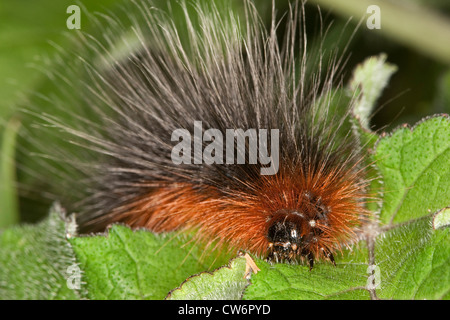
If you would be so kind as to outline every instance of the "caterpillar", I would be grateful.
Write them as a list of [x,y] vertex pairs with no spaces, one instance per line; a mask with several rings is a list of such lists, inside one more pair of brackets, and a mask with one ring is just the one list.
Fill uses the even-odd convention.
[[[335,252],[353,243],[370,215],[365,205],[370,197],[366,191],[368,183],[365,155],[358,146],[359,140],[346,125],[355,98],[350,100],[342,112],[332,111],[331,104],[338,95],[334,88],[342,86],[341,71],[344,59],[336,54],[311,55],[307,49],[304,4],[298,1],[292,4],[287,14],[279,18],[273,10],[271,25],[266,27],[252,2],[244,0],[242,16],[218,9],[214,3],[198,5],[182,1],[179,5],[184,17],[181,22],[173,20],[169,14],[153,7],[151,1],[135,1],[136,11],[129,15],[130,28],[108,18],[98,38],[80,33],[81,49],[76,54],[78,63],[70,66],[55,81],[67,82],[79,99],[57,100],[54,104],[63,112],[71,103],[70,116],[63,120],[55,114],[39,113],[39,119],[61,139],[78,147],[77,151],[53,150],[54,154],[60,153],[72,168],[70,188],[64,189],[74,197],[63,203],[76,213],[80,229],[84,233],[104,231],[111,223],[124,223],[133,228],[145,228],[156,233],[176,231],[195,231],[196,239],[216,248],[227,247],[243,250],[273,262],[290,263],[307,261],[311,270],[316,260],[327,260],[335,264]],[[79,82],[70,77],[70,69],[82,70],[86,77]],[[280,24],[286,29],[281,39],[277,32]],[[131,30],[124,37],[124,29]]]

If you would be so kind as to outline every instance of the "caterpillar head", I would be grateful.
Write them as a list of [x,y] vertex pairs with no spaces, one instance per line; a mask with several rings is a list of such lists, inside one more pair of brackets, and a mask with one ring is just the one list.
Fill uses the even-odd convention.
[[323,233],[322,227],[328,225],[327,217],[322,204],[307,212],[303,212],[299,210],[281,210],[275,213],[272,218],[268,221],[267,227],[266,237],[269,242],[269,249],[267,257],[267,261],[274,261],[278,262],[282,261],[293,262],[305,257],[309,260],[310,270],[313,267],[315,255],[318,254],[317,249],[334,264],[334,258],[330,250],[325,246],[321,244],[321,238]]
[[267,237],[269,241],[269,247],[270,251],[268,259],[273,260],[294,260],[303,244],[304,236],[302,233],[302,221],[304,218],[302,214],[296,211],[293,211],[289,213],[278,213],[271,220],[267,232]]

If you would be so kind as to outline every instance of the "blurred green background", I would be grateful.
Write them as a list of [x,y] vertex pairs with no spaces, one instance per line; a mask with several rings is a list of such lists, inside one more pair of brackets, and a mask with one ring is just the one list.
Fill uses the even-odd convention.
[[[348,79],[353,68],[368,56],[386,53],[389,61],[399,67],[379,102],[379,107],[370,124],[375,128],[388,131],[402,123],[413,124],[428,115],[450,111],[450,0],[408,0],[386,1],[344,0],[312,0],[307,3],[306,17],[308,37],[313,39],[318,36],[320,18],[317,9],[318,4],[325,24],[334,21],[329,31],[330,37],[341,35],[345,44],[358,22],[362,23],[348,47],[349,58],[345,74]],[[92,12],[117,12],[117,17],[121,18],[118,8],[129,0],[83,0],[78,2],[66,0],[0,0],[0,229],[22,221],[31,222],[38,220],[46,210],[48,203],[30,198],[26,193],[19,196],[15,182],[17,163],[26,163],[22,157],[28,157],[26,153],[17,153],[17,133],[29,124],[19,116],[18,108],[27,106],[33,95],[49,95],[57,84],[51,83],[45,74],[59,46],[69,51],[75,47],[70,40],[70,33],[75,31],[66,29],[66,19],[70,16],[65,12],[68,6],[74,4],[82,5],[81,27],[82,31],[95,34],[102,31],[94,28],[88,16],[83,14],[84,10]],[[367,6],[377,4],[381,11],[381,30],[369,30],[366,26]],[[256,5],[266,22],[270,23],[271,0],[255,0]],[[288,0],[277,0],[276,7],[280,15],[288,8]],[[242,1],[230,0],[231,6],[238,12],[242,12]],[[25,185],[28,180],[21,172],[17,178]],[[168,1],[155,1],[156,5],[166,6]]]

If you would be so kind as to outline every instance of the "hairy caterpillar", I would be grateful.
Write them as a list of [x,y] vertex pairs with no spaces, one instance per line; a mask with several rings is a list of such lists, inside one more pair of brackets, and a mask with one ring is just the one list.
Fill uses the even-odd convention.
[[[77,91],[81,99],[56,102],[62,110],[67,102],[79,105],[81,109],[70,114],[72,119],[65,121],[52,114],[38,115],[47,125],[81,148],[74,153],[57,150],[74,168],[76,180],[71,185],[83,190],[68,207],[78,213],[78,221],[83,232],[103,231],[110,223],[121,222],[135,228],[143,227],[158,233],[179,230],[196,230],[197,240],[244,250],[276,262],[294,262],[306,258],[311,269],[316,259],[326,259],[334,263],[334,252],[354,241],[361,226],[368,219],[366,187],[368,183],[363,153],[359,150],[357,138],[344,126],[352,106],[351,100],[344,114],[334,114],[329,106],[335,95],[333,88],[340,85],[339,72],[343,61],[333,54],[324,71],[322,57],[307,54],[303,5],[296,2],[285,17],[279,21],[273,12],[271,28],[266,29],[251,1],[244,1],[245,19],[240,19],[231,13],[222,13],[213,5],[195,6],[195,13],[182,1],[184,20],[181,28],[167,15],[143,1],[135,4],[139,12],[130,16],[132,34],[121,38],[124,27],[106,19],[110,26],[99,39],[81,35],[83,47],[96,57],[79,55],[79,62],[87,77],[78,83],[65,74],[59,77]],[[284,39],[277,38],[277,27],[283,23],[286,29]],[[276,171],[264,171],[270,165]],[[186,143],[174,151],[181,141]]]

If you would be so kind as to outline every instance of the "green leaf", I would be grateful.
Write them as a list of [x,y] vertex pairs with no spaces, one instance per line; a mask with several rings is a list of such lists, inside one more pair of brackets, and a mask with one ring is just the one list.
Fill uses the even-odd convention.
[[211,273],[206,272],[190,277],[178,288],[170,292],[166,300],[237,300],[242,298],[242,295],[249,282],[246,277],[246,259],[243,257],[239,257],[232,260],[229,265],[220,268]]
[[380,273],[380,286],[377,291],[377,297],[384,299],[448,299],[450,291],[450,229],[433,230],[431,220],[428,216],[427,218],[417,220],[384,233],[376,245],[375,256]]
[[58,206],[54,206],[48,218],[37,225],[29,226],[12,227],[0,234],[0,299],[79,299],[79,292],[76,287],[69,284],[76,284],[76,272],[80,272],[72,249],[66,239],[66,235],[70,235],[75,227],[75,222],[61,219],[62,210]]
[[205,248],[201,246],[194,246],[187,237],[177,237],[173,235],[156,235],[144,230],[133,231],[127,227],[119,225],[113,225],[107,236],[102,235],[73,238],[70,240],[83,271],[83,281],[88,294],[85,298],[94,299],[164,299],[171,290],[178,286],[191,275],[223,265],[228,261],[229,256],[212,253],[203,256]]
[[419,218],[446,207],[450,204],[450,120],[448,116],[436,116],[420,123],[413,128],[403,127],[397,130],[389,136],[383,138],[377,143],[375,158],[384,182],[384,198],[380,217],[381,221],[388,224],[397,223]]
[[432,299],[449,298],[450,286],[450,240],[448,224],[448,210],[444,209],[450,204],[450,120],[448,116],[435,116],[424,121],[412,128],[402,127],[389,136],[384,136],[377,144],[375,157],[385,185],[385,191],[380,218],[382,224],[373,253],[380,277],[380,286],[376,291],[378,298],[401,299]]
[[262,260],[257,260],[256,262],[261,271],[251,277],[252,284],[247,288],[244,295],[244,299],[249,300],[274,300],[278,299],[282,300],[327,299],[370,299],[369,293],[365,288],[368,276],[367,271],[367,250],[362,242],[360,247],[355,247],[353,252],[344,249],[344,255],[336,257],[337,263],[336,267],[329,262],[325,262],[317,263],[311,271],[307,265],[274,264],[272,265]]

